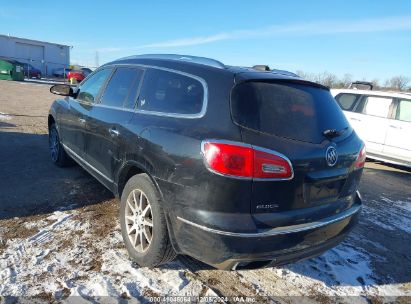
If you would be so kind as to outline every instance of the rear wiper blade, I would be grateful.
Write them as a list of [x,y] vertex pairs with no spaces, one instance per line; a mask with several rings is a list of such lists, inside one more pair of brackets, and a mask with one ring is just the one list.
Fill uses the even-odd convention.
[[335,129],[328,129],[324,131],[323,132],[322,134],[326,137],[328,138],[332,138],[337,137],[341,135],[346,131],[347,127],[339,131]]

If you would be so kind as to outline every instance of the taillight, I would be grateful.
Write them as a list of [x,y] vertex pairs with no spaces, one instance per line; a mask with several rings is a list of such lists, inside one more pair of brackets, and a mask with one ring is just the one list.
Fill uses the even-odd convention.
[[276,152],[239,143],[212,141],[203,141],[202,147],[203,156],[209,169],[217,173],[235,177],[259,179],[292,179],[293,173],[290,161],[284,156]]
[[355,168],[358,169],[363,168],[365,164],[366,158],[366,149],[364,145],[363,147],[360,151],[355,162]]
[[286,158],[279,155],[271,153],[258,150],[254,149],[254,173],[253,178],[274,178],[287,179],[292,178],[293,173],[290,162]]
[[253,152],[252,148],[248,147],[234,145],[230,144],[209,142],[204,142],[203,149],[204,157],[209,167],[213,170],[219,173],[227,175],[231,175],[239,177],[252,177],[253,159]]

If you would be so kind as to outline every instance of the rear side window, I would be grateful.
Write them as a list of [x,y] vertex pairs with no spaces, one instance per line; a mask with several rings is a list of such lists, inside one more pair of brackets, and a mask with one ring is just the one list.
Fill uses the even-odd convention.
[[319,143],[324,140],[323,131],[330,129],[343,130],[350,126],[337,103],[328,90],[296,83],[254,82],[247,82],[238,85],[233,89],[232,96],[232,110],[233,120],[240,125],[244,127],[265,133],[292,139],[315,143]]
[[201,82],[195,78],[172,72],[156,69],[147,69],[145,75],[139,99],[139,109],[146,111],[174,114],[186,114],[190,115],[202,112],[204,97],[204,88]]
[[133,107],[137,89],[142,77],[142,70],[134,68],[117,68],[110,80],[103,94],[100,102],[104,105],[119,107],[123,107],[123,106],[127,100],[126,107],[131,108]]
[[411,122],[411,100],[400,100],[397,107],[396,118],[398,120],[404,121]]
[[389,114],[390,108],[392,104],[392,98],[385,97],[371,96],[366,96],[363,102],[363,106],[362,113],[365,114],[380,117],[387,118]]
[[341,108],[346,111],[352,111],[357,101],[361,95],[355,94],[349,94],[343,93],[336,96],[336,99]]

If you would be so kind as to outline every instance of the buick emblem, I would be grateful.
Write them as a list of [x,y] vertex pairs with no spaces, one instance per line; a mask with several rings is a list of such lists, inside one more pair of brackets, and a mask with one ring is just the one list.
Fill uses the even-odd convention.
[[331,146],[327,148],[325,157],[327,162],[328,166],[332,167],[333,166],[337,163],[338,158],[338,154],[336,149],[332,146]]

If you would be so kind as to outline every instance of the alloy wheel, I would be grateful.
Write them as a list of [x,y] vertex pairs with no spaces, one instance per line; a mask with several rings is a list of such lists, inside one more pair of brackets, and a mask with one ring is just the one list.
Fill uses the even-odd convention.
[[134,248],[137,252],[142,253],[146,251],[149,247],[152,241],[153,235],[153,219],[151,207],[150,203],[147,197],[144,192],[138,189],[134,189],[136,190],[131,191],[127,199],[125,214],[125,221],[127,229],[127,233],[129,240]]
[[59,148],[59,137],[56,129],[55,128],[51,128],[49,136],[49,144],[50,154],[53,161],[56,162],[58,158]]

